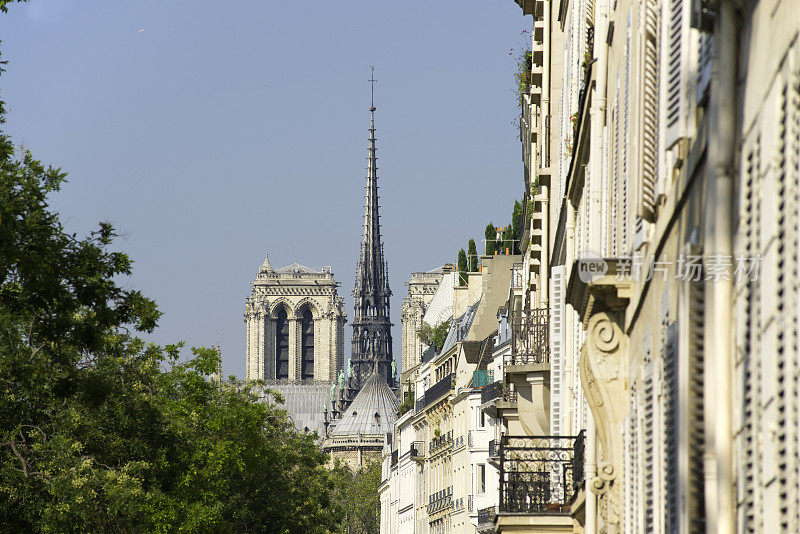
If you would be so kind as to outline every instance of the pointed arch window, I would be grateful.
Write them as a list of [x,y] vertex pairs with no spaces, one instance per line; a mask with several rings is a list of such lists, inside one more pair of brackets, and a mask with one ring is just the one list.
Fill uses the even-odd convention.
[[276,319],[276,373],[275,375],[276,379],[288,379],[289,357],[289,323],[287,313],[285,309],[281,308],[278,312]]
[[306,308],[302,315],[301,326],[301,379],[314,379],[314,321],[313,316],[310,310]]

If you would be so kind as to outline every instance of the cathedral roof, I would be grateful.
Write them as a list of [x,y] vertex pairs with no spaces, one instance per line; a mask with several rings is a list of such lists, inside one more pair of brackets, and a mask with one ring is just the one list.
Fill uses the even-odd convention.
[[292,264],[282,267],[277,270],[278,273],[302,273],[313,274],[317,273],[322,274],[323,271],[310,268],[300,264],[296,262],[292,263]]
[[387,433],[392,431],[397,417],[397,412],[400,403],[396,396],[389,387],[381,374],[374,372],[364,384],[331,433],[336,436],[365,435],[374,435]]

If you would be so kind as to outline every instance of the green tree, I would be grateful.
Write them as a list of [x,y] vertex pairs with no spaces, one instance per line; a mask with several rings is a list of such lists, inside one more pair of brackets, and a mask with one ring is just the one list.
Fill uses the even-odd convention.
[[434,327],[424,321],[418,330],[417,333],[418,338],[426,345],[435,347],[436,351],[441,351],[450,328],[450,320],[447,320]]
[[208,379],[220,360],[215,349],[196,348],[182,361],[182,345],[155,346],[135,336],[155,329],[160,314],[154,301],[123,285],[133,263],[126,254],[113,250],[114,228],[105,222],[84,239],[67,232],[48,202],[64,182],[65,174],[36,160],[29,152],[15,149],[10,138],[0,131],[0,525],[8,532],[329,532],[338,529],[341,510],[332,504],[328,490],[332,476],[313,437],[295,432],[285,412],[258,383],[246,385],[231,379],[219,384]]
[[468,243],[468,258],[469,268],[470,272],[478,272],[478,258],[475,240],[471,238]]
[[463,248],[459,250],[457,264],[457,268],[459,272],[459,285],[463,286],[467,284],[467,276],[468,266],[466,253]]
[[519,201],[515,199],[512,215],[513,236],[514,242],[514,246],[513,250],[515,254],[519,254],[521,251],[521,240],[525,221],[523,221],[523,204]]
[[493,223],[489,222],[485,228],[485,255],[494,255],[497,248],[496,241],[496,231]]
[[342,534],[378,534],[380,530],[380,504],[378,490],[382,478],[381,464],[376,462],[369,463],[356,471],[352,470],[347,466],[338,462],[332,470],[333,477],[333,500],[337,508],[343,510],[343,521],[338,531]]

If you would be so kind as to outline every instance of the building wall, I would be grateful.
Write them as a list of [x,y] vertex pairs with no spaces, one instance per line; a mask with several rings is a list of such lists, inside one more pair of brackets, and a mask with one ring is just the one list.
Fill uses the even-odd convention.
[[407,282],[408,294],[403,300],[401,315],[402,357],[402,370],[405,371],[410,369],[421,362],[422,353],[425,348],[417,336],[417,332],[422,324],[423,318],[444,274],[440,268],[435,271],[412,273],[411,280]]

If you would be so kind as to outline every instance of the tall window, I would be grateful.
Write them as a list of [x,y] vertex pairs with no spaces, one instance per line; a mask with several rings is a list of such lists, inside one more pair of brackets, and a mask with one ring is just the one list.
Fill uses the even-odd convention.
[[301,327],[301,379],[314,379],[314,322],[312,314],[310,310],[306,308],[302,316]]
[[485,475],[485,464],[477,464],[477,484],[478,493],[485,493],[486,484]]
[[281,308],[276,319],[276,379],[284,379],[288,378],[289,355],[289,324],[287,314],[285,309]]

